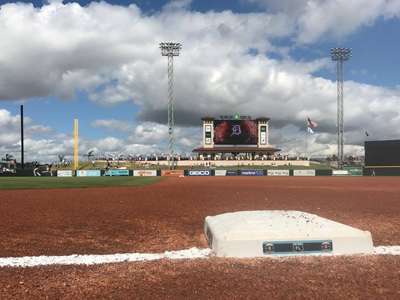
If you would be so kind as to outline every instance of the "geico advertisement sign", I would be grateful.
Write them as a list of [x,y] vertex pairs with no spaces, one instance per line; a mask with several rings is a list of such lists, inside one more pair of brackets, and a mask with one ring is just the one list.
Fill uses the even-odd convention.
[[161,172],[161,176],[182,176],[184,175],[184,171],[182,170],[162,170]]
[[289,170],[268,170],[267,175],[270,176],[289,176]]
[[57,177],[72,177],[72,171],[70,170],[58,170],[57,173]]
[[211,171],[209,170],[189,170],[188,175],[191,176],[209,176],[211,175]]
[[296,176],[315,176],[315,170],[294,170],[293,175]]
[[241,173],[242,176],[263,176],[263,170],[242,170]]
[[134,170],[134,176],[157,176],[157,171],[155,170]]

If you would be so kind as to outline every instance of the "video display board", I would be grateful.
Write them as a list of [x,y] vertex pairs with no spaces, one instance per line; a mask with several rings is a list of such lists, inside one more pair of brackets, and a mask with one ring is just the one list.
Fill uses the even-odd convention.
[[256,145],[258,140],[258,122],[253,120],[214,120],[214,144],[219,145]]
[[365,141],[365,166],[400,166],[400,140],[389,140],[385,141]]

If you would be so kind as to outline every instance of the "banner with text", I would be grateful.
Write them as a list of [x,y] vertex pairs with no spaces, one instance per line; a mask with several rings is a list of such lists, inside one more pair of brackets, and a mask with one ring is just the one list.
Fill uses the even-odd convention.
[[241,176],[263,176],[263,170],[241,170]]
[[129,176],[129,170],[108,170],[110,171],[106,171],[105,174],[107,176]]
[[78,170],[76,174],[77,177],[97,177],[101,176],[101,171],[99,170]]
[[72,177],[73,171],[71,170],[58,170],[57,173],[57,177]]
[[209,170],[189,170],[188,173],[189,176],[211,176],[211,171]]
[[353,176],[363,176],[363,168],[361,167],[345,167],[345,170],[348,171],[348,175]]
[[167,177],[176,176],[174,177],[180,176],[184,176],[184,171],[182,170],[162,170],[161,172],[161,176],[169,176]]
[[345,176],[349,175],[347,170],[333,170],[332,173],[333,176]]
[[289,170],[268,170],[267,173],[268,176],[289,176]]
[[294,170],[293,175],[294,176],[316,176],[316,174],[315,170]]
[[157,176],[157,171],[155,170],[134,170],[133,172],[133,176]]

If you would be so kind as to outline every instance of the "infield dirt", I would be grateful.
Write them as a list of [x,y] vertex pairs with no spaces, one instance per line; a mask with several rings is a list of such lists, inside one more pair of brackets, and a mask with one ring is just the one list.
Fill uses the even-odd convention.
[[[280,209],[305,211],[364,230],[372,232],[374,246],[387,245],[400,245],[400,178],[334,178],[330,177],[300,178],[282,178],[262,177],[258,178],[226,177],[185,178],[169,178],[151,186],[137,187],[2,191],[0,206],[0,257],[36,255],[103,254],[143,252],[153,253],[197,247],[204,248],[209,247],[203,233],[204,220],[206,216],[235,211]],[[261,259],[221,259],[215,258],[172,262],[168,261],[117,264],[97,266],[60,266],[33,268],[0,268],[0,299],[109,299],[327,299],[400,299],[400,258],[395,256],[324,257],[299,258],[279,260]]]

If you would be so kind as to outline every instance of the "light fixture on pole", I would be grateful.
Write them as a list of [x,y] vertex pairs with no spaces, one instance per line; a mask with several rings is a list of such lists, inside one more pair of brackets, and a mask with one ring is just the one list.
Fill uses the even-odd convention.
[[337,115],[338,137],[338,168],[343,170],[344,160],[344,153],[343,149],[344,147],[344,113],[343,90],[343,62],[349,60],[352,56],[352,48],[331,48],[331,56],[333,61],[337,61]]
[[173,164],[174,156],[174,152],[173,148],[174,140],[174,132],[173,128],[174,124],[173,107],[173,56],[179,56],[182,47],[180,43],[160,43],[160,47],[162,56],[168,56],[168,117],[169,139],[169,156],[168,165],[170,170],[174,168],[174,162]]

